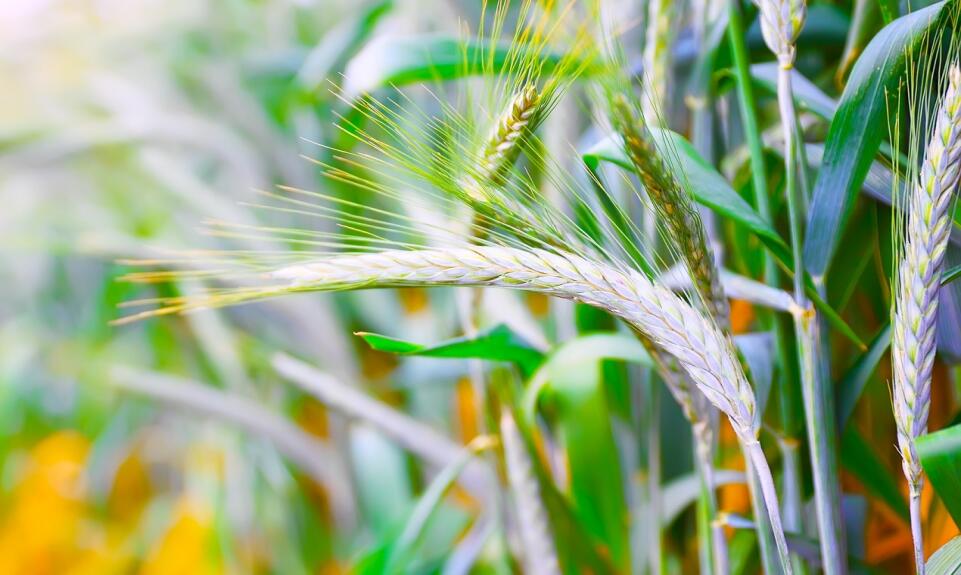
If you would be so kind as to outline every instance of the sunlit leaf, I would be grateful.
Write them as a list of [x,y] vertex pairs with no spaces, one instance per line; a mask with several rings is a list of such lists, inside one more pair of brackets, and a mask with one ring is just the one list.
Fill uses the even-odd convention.
[[620,462],[611,424],[611,415],[603,381],[602,360],[609,359],[650,363],[649,357],[635,338],[624,334],[595,334],[578,338],[556,349],[527,385],[524,402],[525,417],[532,422],[538,399],[547,394],[556,414],[557,428],[566,451],[571,478],[571,497],[574,509],[585,529],[593,534],[608,550],[615,565],[626,567],[629,558],[625,500]]
[[403,528],[387,555],[384,573],[408,573],[408,562],[412,559],[419,541],[423,535],[428,523],[442,502],[445,494],[452,488],[458,477],[479,449],[489,446],[490,442],[478,442],[475,448],[465,448],[462,454],[439,472],[418,499]]
[[[658,149],[667,151],[665,158],[675,173],[682,178],[695,202],[709,208],[722,216],[730,219],[754,233],[771,251],[786,261],[790,259],[787,245],[775,230],[762,219],[757,213],[731,186],[720,174],[704,161],[688,141],[674,132],[655,128],[651,130]],[[581,155],[588,166],[594,168],[602,161],[609,162],[631,171],[634,167],[625,153],[621,139],[614,135],[604,138]]]
[[432,345],[424,345],[372,333],[362,332],[357,333],[375,350],[396,354],[446,358],[471,358],[514,363],[525,374],[531,374],[543,360],[543,353],[527,342],[519,335],[503,323],[484,330],[472,337],[467,336],[456,338]]
[[804,259],[807,270],[818,283],[826,274],[858,193],[883,137],[888,133],[886,93],[896,89],[903,73],[907,50],[920,45],[927,32],[941,25],[954,0],[946,0],[898,19],[881,30],[869,44],[853,68],[826,140],[824,161],[815,184],[805,235]]

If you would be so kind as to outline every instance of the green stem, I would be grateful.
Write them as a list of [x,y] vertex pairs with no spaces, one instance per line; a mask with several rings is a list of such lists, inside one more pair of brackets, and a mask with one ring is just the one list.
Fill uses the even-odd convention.
[[700,575],[713,575],[713,571],[715,563],[713,544],[709,544],[711,529],[711,513],[708,507],[705,485],[702,479],[698,499],[696,503],[696,514],[697,546],[699,562],[699,571]]
[[794,262],[794,297],[802,312],[795,315],[795,331],[814,483],[819,537],[824,574],[829,575],[842,575],[846,572],[844,532],[840,514],[840,496],[836,452],[836,420],[833,416],[833,395],[826,388],[824,378],[826,371],[822,362],[826,360],[820,350],[818,334],[818,321],[813,307],[808,300],[804,290],[800,202],[797,180],[798,170],[796,138],[796,113],[794,108],[791,73],[790,68],[781,67],[778,76],[778,100],[784,134],[786,185],[790,232]]

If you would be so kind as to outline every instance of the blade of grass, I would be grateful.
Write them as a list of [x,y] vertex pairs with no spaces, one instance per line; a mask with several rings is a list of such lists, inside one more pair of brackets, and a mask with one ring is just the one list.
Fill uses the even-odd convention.
[[957,575],[961,574],[961,536],[956,536],[941,547],[929,558],[926,564],[926,573],[929,575]]
[[442,501],[444,496],[454,485],[458,477],[476,454],[493,446],[493,439],[486,436],[479,436],[463,449],[461,455],[442,469],[432,481],[418,500],[404,527],[388,553],[384,572],[388,574],[407,572],[408,564],[412,557],[429,521]]
[[869,348],[842,377],[836,387],[838,429],[843,431],[863,391],[864,387],[890,346],[891,340],[891,326],[888,322],[879,332],[869,346]]
[[479,332],[475,335],[456,338],[432,345],[424,345],[366,332],[358,332],[354,334],[363,338],[371,348],[380,351],[405,355],[447,358],[471,358],[515,363],[525,377],[530,376],[542,363],[544,356],[543,352],[537,349],[509,327],[503,324],[499,324]]
[[918,439],[917,448],[925,473],[956,524],[961,524],[961,425],[957,425],[925,435]]
[[955,5],[955,0],[946,0],[898,19],[884,28],[873,38],[853,68],[826,140],[824,160],[815,185],[804,246],[804,261],[816,285],[822,284],[840,240],[841,232],[851,213],[855,199],[886,131],[887,93],[897,89],[905,63],[905,54],[908,47],[918,46],[926,32],[942,24],[944,13]]

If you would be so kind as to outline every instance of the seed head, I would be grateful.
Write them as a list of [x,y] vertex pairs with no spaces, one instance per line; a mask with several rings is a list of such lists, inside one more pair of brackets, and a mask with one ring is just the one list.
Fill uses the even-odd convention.
[[915,439],[926,432],[930,401],[931,374],[936,350],[936,319],[943,262],[950,226],[949,208],[958,185],[961,162],[961,71],[956,64],[950,68],[948,87],[939,109],[933,134],[927,147],[918,182],[908,200],[907,228],[903,255],[898,270],[898,288],[895,301],[892,357],[894,376],[894,410],[905,474],[913,488],[920,480],[921,468],[915,447]]
[[759,9],[762,34],[769,49],[776,55],[781,66],[788,69],[793,67],[796,56],[796,42],[805,24],[807,13],[806,0],[754,0]]
[[618,96],[613,101],[613,121],[615,128],[622,136],[626,152],[635,167],[655,210],[664,223],[690,272],[696,289],[706,307],[706,311],[725,330],[729,324],[729,306],[724,294],[713,253],[708,247],[706,232],[700,217],[689,196],[672,173],[656,147],[643,120],[637,116],[625,98]]
[[633,270],[623,270],[571,254],[491,246],[410,251],[387,251],[369,254],[333,257],[323,261],[279,269],[272,274],[273,278],[289,280],[292,289],[342,290],[371,287],[450,285],[511,287],[574,300],[603,309],[623,320],[677,360],[678,365],[709,401],[728,416],[738,434],[747,439],[756,437],[759,425],[754,393],[743,372],[731,342],[714,323],[672,292]]

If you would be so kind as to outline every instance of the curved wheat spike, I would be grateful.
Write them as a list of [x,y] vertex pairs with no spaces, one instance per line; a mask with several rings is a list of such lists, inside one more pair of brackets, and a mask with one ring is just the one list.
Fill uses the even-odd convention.
[[635,114],[632,107],[623,96],[615,96],[612,102],[613,122],[624,141],[625,150],[635,167],[655,210],[664,223],[690,272],[696,289],[709,313],[723,329],[727,330],[729,323],[729,305],[726,299],[713,253],[709,248],[706,231],[698,213],[689,196],[669,168],[654,144],[644,121]]
[[532,463],[523,439],[511,414],[506,409],[501,413],[500,428],[508,478],[517,511],[519,532],[522,543],[525,572],[534,575],[560,575],[561,571],[557,553],[547,516],[540,494],[540,490],[533,469]]
[[742,436],[754,438],[759,427],[753,392],[742,371],[731,343],[713,323],[668,289],[653,283],[641,274],[632,270],[625,271],[571,254],[552,253],[543,250],[480,246],[438,250],[394,251],[335,257],[313,263],[287,267],[271,272],[270,277],[289,281],[297,289],[352,289],[370,287],[444,285],[513,287],[578,301],[601,308],[623,319],[662,349],[671,354],[708,399],[732,419],[732,423]]
[[958,183],[961,160],[961,71],[955,63],[949,71],[949,84],[938,112],[934,132],[928,145],[918,181],[908,201],[907,225],[904,251],[898,270],[893,326],[892,358],[894,377],[893,407],[898,431],[898,441],[903,461],[903,470],[910,488],[911,518],[918,574],[925,572],[920,517],[920,496],[923,478],[914,440],[926,433],[930,401],[931,374],[936,351],[936,320],[944,255],[951,223],[949,211]]
[[[715,407],[725,413],[757,467],[765,487],[764,498],[780,551],[787,557],[787,549],[770,472],[757,439],[760,423],[753,390],[745,377],[730,339],[710,320],[668,289],[654,283],[636,271],[619,269],[574,255],[504,247],[479,246],[436,250],[396,251],[333,257],[320,261],[278,269],[269,276],[290,281],[289,290],[337,290],[400,286],[493,286],[528,290],[577,301],[603,309],[620,318],[675,358],[688,377]],[[269,288],[267,294],[283,288]]]

